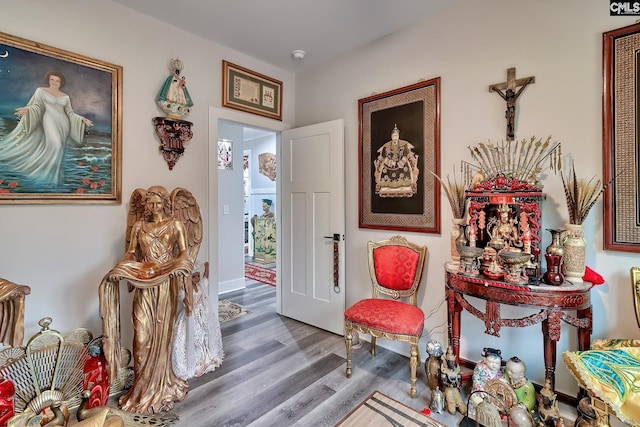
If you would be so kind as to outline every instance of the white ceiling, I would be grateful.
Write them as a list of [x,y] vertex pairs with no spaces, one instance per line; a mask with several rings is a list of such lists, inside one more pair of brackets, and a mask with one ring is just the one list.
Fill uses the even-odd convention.
[[[294,73],[312,67],[402,29],[414,25],[444,6],[457,0],[142,0],[112,0],[125,6],[209,40]],[[303,49],[306,53],[304,60],[293,60],[292,50]]]

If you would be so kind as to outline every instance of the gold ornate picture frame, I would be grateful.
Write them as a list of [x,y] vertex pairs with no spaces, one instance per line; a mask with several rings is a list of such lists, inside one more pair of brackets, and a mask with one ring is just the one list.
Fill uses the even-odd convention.
[[[0,169],[0,204],[28,204],[121,203],[122,87],[122,67],[109,63],[4,33],[0,33]],[[51,84],[52,79],[60,84],[58,91]]]
[[440,186],[429,170],[439,175],[440,169],[440,77],[359,99],[359,228],[366,228],[440,234]]
[[222,62],[223,85],[222,90],[222,106],[282,121],[282,97],[283,83],[280,81],[224,60]]
[[606,189],[604,195],[604,249],[628,252],[640,252],[640,117],[640,76],[637,71],[640,64],[640,23],[603,33],[603,179],[605,183],[613,181]]

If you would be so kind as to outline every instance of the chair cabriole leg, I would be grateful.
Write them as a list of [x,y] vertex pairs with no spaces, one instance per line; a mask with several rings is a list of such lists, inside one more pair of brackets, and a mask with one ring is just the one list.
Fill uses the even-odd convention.
[[417,395],[417,376],[418,356],[419,352],[418,351],[418,346],[415,344],[411,344],[410,360],[411,378],[411,385],[410,396],[414,399]]
[[350,378],[352,374],[352,328],[345,324],[344,331],[345,331],[344,338],[345,336],[346,358],[346,378]]

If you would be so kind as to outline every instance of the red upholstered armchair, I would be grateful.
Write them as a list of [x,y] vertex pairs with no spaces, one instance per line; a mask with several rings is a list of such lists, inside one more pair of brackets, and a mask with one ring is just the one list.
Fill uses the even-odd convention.
[[[416,374],[419,358],[418,342],[423,330],[424,322],[424,313],[417,305],[417,293],[420,283],[428,247],[414,244],[402,236],[394,236],[387,240],[376,242],[368,242],[368,260],[373,289],[372,298],[361,300],[345,310],[344,319],[344,333],[347,359],[346,376],[351,378],[352,370],[352,339],[354,330],[371,335],[371,354],[375,356],[376,337],[408,342],[410,346],[411,388],[410,397],[416,397]],[[400,301],[401,297],[408,302]]]

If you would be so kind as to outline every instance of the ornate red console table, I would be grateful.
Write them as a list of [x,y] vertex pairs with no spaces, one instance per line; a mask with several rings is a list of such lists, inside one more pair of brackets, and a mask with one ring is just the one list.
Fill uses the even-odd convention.
[[[550,379],[552,388],[555,387],[556,346],[560,338],[561,328],[561,320],[578,328],[578,350],[589,350],[592,327],[592,315],[590,297],[591,283],[570,284],[566,282],[560,286],[541,285],[537,286],[519,286],[489,279],[481,274],[477,277],[469,277],[448,270],[446,265],[446,295],[448,306],[448,326],[450,342],[457,359],[459,358],[459,344],[461,329],[461,311],[465,310],[484,322],[486,329],[484,333],[499,337],[500,327],[525,327],[542,322],[542,329],[544,349],[545,377]],[[521,318],[503,319],[500,313],[501,304],[526,308],[539,309],[539,312]],[[486,301],[484,314],[466,300],[466,296],[475,297]],[[573,311],[577,312],[575,316],[569,315]]]

